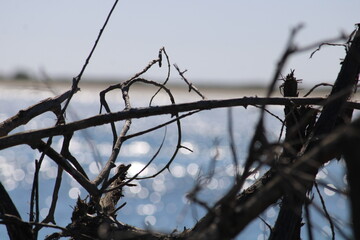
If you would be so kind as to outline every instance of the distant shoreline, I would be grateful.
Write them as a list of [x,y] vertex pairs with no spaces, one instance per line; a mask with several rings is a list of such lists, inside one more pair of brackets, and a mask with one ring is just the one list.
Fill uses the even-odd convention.
[[[247,96],[255,96],[262,97],[266,95],[267,88],[259,85],[232,85],[226,84],[222,85],[208,84],[210,85],[201,84],[197,84],[196,87],[206,96],[210,99],[222,97],[231,98]],[[11,79],[0,79],[1,90],[8,88],[14,89],[19,88],[24,89],[22,88],[45,90],[53,89],[59,91],[65,91],[71,88],[72,83],[69,79],[68,81],[62,80],[58,81],[58,80],[43,82],[35,80],[23,79],[25,80]],[[83,80],[79,86],[83,91],[90,90],[99,92],[116,83],[115,81],[105,81]],[[190,89],[184,82],[183,84],[167,84],[168,88],[175,92],[181,92],[186,93]],[[325,96],[330,93],[331,87],[323,87],[318,89],[311,95],[312,97],[319,96]],[[155,87],[151,87],[144,84],[138,84],[133,87],[138,90],[156,89]],[[273,96],[282,96],[277,85],[274,90]],[[302,89],[300,84],[299,96],[303,95],[310,89]]]

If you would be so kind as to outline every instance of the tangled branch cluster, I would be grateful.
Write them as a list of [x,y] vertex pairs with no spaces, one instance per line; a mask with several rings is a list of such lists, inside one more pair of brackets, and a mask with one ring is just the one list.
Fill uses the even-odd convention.
[[[352,211],[354,235],[360,239],[359,180],[356,171],[359,167],[360,119],[351,122],[353,110],[360,108],[359,104],[348,101],[357,85],[360,67],[360,31],[355,31],[348,43],[347,54],[331,93],[327,98],[298,98],[297,80],[293,71],[284,78],[283,92],[285,97],[272,99],[271,95],[289,57],[294,54],[310,50],[319,45],[318,43],[303,47],[299,47],[294,44],[294,39],[300,27],[294,29],[274,74],[265,98],[256,97],[220,100],[208,100],[185,76],[185,72],[176,65],[173,66],[190,90],[194,92],[202,99],[196,102],[177,104],[171,90],[167,84],[170,78],[172,66],[165,48],[161,48],[157,58],[152,61],[141,71],[128,80],[111,86],[100,92],[100,114],[83,120],[67,123],[64,115],[73,96],[78,91],[81,78],[116,5],[116,1],[79,75],[74,79],[70,90],[56,97],[47,99],[25,110],[21,110],[14,116],[0,123],[0,150],[24,144],[39,151],[42,155],[35,162],[35,171],[30,201],[30,216],[28,222],[22,219],[5,188],[0,183],[0,215],[1,223],[6,225],[9,235],[13,239],[35,239],[42,228],[49,227],[61,230],[48,236],[47,239],[57,239],[61,237],[69,237],[76,239],[231,239],[237,236],[252,220],[260,215],[265,209],[281,200],[281,206],[276,223],[270,230],[270,239],[299,239],[303,214],[307,220],[308,239],[313,239],[310,217],[308,213],[308,207],[311,202],[308,193],[316,183],[315,177],[320,167],[335,158],[344,157],[347,165],[349,185],[349,197],[352,203]],[[117,213],[124,205],[117,206],[118,201],[124,197],[123,188],[134,186],[133,180],[155,178],[170,167],[182,146],[182,129],[181,120],[200,111],[235,106],[250,106],[260,107],[260,114],[253,137],[249,145],[247,158],[242,172],[238,171],[239,162],[233,134],[233,122],[229,111],[229,133],[231,154],[236,174],[234,183],[223,197],[211,206],[197,197],[203,186],[213,177],[214,171],[198,181],[188,196],[191,201],[204,207],[208,212],[195,226],[180,233],[164,234],[136,228],[122,223],[116,220]],[[159,148],[142,169],[129,179],[126,173],[132,166],[121,164],[118,156],[125,141],[165,127],[175,123],[177,131],[176,145],[165,166],[155,173],[145,177],[138,177],[156,159],[164,143],[164,137]],[[111,154],[105,165],[94,179],[90,179],[82,166],[69,149],[73,134],[79,130],[108,123],[111,127],[113,140]],[[72,222],[66,227],[57,226],[54,218],[63,171],[72,176],[88,193],[87,199],[78,199],[72,214]],[[57,177],[53,190],[51,207],[46,217],[40,221],[39,212],[39,173],[46,156],[58,165]],[[285,137],[272,144],[265,135],[264,116],[268,111],[266,105],[283,105]],[[132,108],[129,91],[132,86],[138,83],[154,86],[158,89],[150,100],[147,108]],[[57,119],[55,127],[11,134],[12,130],[49,111],[54,113]],[[159,115],[170,114],[173,119],[138,133],[128,134],[133,119]],[[161,68],[166,58],[167,74],[163,84],[142,77],[147,71],[157,65]],[[125,108],[121,111],[113,112],[106,98],[107,94],[120,89]],[[267,165],[270,169],[251,186],[243,191],[245,181],[255,170]],[[152,106],[153,100],[160,91],[165,92],[172,104],[161,106]],[[54,149],[52,142],[54,136],[62,136],[63,141],[60,151]],[[329,220],[334,237],[336,227],[323,204],[324,213]],[[332,42],[346,39],[344,35],[326,42]],[[117,129],[115,123],[123,120],[122,129]],[[111,177],[111,170],[117,166],[116,173]],[[341,234],[346,237],[345,233],[338,229]]]

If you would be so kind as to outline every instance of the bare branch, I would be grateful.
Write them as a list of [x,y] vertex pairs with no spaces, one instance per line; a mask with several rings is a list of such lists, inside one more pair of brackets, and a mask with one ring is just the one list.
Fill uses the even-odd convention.
[[53,98],[49,98],[44,100],[39,103],[32,106],[24,110],[20,110],[16,115],[0,123],[0,136],[6,136],[9,132],[18,127],[27,123],[32,119],[48,111],[53,111],[64,101],[70,96],[71,92],[72,91],[66,91],[66,92],[60,95]]
[[[92,117],[66,124],[39,130],[33,130],[2,137],[0,139],[0,150],[10,147],[22,144],[29,144],[32,140],[44,138],[51,136],[57,136],[87,128],[101,125],[130,118],[141,118],[166,114],[170,114],[172,115],[180,112],[184,112],[196,110],[207,110],[211,109],[238,106],[261,105],[289,105],[293,104],[300,105],[324,105],[326,98],[271,98],[245,97],[243,98],[239,98],[223,100],[204,100],[196,102],[171,105],[157,106],[146,108],[134,108],[117,112],[97,115]],[[360,109],[360,103],[354,102],[348,102],[347,107],[355,109]]]
[[304,96],[305,97],[309,96],[315,89],[321,86],[328,86],[333,87],[333,86],[332,84],[324,83],[319,83],[321,84],[317,84],[308,91]]
[[37,149],[41,152],[44,152],[45,148],[47,148],[46,153],[47,156],[51,158],[54,162],[60,166],[73,177],[77,180],[79,184],[83,186],[91,195],[95,196],[99,195],[99,192],[95,185],[94,185],[83,175],[73,167],[69,164],[65,158],[50,147],[47,147],[45,142],[41,141],[34,142],[34,143],[30,145],[35,149]]
[[86,59],[84,64],[80,72],[77,76],[73,78],[71,93],[69,97],[67,99],[62,110],[61,114],[62,116],[65,112],[73,96],[79,89],[78,85],[82,77],[82,76],[86,69],[94,52],[103,33],[106,27],[115,8],[118,2],[118,0],[115,0],[115,1],[110,11],[109,12],[103,25],[99,32],[99,33],[91,50],[87,58]]
[[[259,188],[254,186],[245,193],[249,195],[244,198],[241,194],[233,209],[237,209],[232,214],[232,219],[237,219],[236,226],[230,229],[220,224],[221,222],[228,223],[225,219],[231,217],[225,214],[227,213],[222,211],[220,205],[214,208],[216,215],[209,214],[202,219],[194,228],[193,234],[190,239],[216,239],[221,235],[226,240],[224,229],[230,236],[234,236],[244,228],[251,221],[283,195],[283,187],[295,180],[297,186],[302,186],[306,188],[312,184],[318,169],[321,166],[326,162],[332,159],[342,151],[342,149],[347,147],[346,143],[351,136],[358,136],[360,133],[360,119],[358,119],[350,125],[339,129],[325,138],[319,143],[318,147],[306,154],[290,167],[283,169],[283,173],[276,176],[271,176],[267,181],[266,185]],[[216,223],[213,221],[216,216]],[[265,179],[260,179],[260,181],[265,181]],[[210,238],[204,236],[214,236]],[[291,182],[288,181],[291,177]],[[230,233],[234,230],[236,232]]]
[[184,75],[184,73],[188,70],[182,71],[180,71],[180,69],[177,64],[174,64],[174,66],[178,72],[179,74],[186,83],[187,84],[189,88],[189,93],[192,90],[196,92],[204,101],[207,98],[191,83],[190,83]]

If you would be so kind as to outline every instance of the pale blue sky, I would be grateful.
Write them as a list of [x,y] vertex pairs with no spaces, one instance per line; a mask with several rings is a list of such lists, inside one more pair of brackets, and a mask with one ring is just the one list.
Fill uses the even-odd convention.
[[[354,24],[360,22],[360,0],[305,0],[301,1],[281,0],[274,1],[264,0],[243,1],[237,0],[177,0],[120,0],[100,43],[84,75],[85,79],[91,77],[127,78],[142,69],[151,60],[156,57],[160,47],[165,46],[172,62],[178,64],[181,69],[188,69],[187,77],[194,83],[232,83],[237,84],[264,83],[269,81],[289,35],[290,29],[300,23],[304,23],[305,27],[299,34],[296,40],[300,45],[336,36],[342,31],[349,33],[354,29]],[[72,77],[78,74],[113,3],[109,0],[35,0],[31,1],[19,0],[0,0],[0,75],[9,75],[19,68],[40,76],[40,69],[45,70],[50,77],[65,76]],[[310,60],[308,52],[292,58],[286,69],[295,68],[297,77],[304,79],[304,83],[313,84],[325,81],[333,82],[339,70],[339,59],[345,55],[342,47],[325,47]],[[148,76],[157,78],[164,75],[164,69],[150,72]]]

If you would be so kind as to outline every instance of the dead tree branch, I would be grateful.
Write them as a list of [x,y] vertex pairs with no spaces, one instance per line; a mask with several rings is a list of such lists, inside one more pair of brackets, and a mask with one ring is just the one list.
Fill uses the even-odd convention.
[[[261,185],[261,187],[254,185],[239,195],[235,203],[233,215],[227,215],[227,212],[222,212],[221,206],[215,207],[216,216],[206,216],[193,228],[193,234],[190,239],[219,239],[220,235],[224,239],[230,239],[237,235],[251,221],[272,204],[281,197],[286,187],[303,186],[298,190],[305,189],[311,186],[318,168],[342,152],[346,146],[349,136],[359,136],[360,132],[360,119],[357,119],[350,125],[342,127],[322,140],[318,146],[303,156],[291,166],[283,169],[282,173],[267,179],[266,184]],[[229,227],[220,223],[228,223],[227,219],[232,219],[234,223],[233,229]]]
[[[360,153],[356,150],[360,142],[360,118],[351,123],[353,109],[360,109],[360,104],[349,100],[357,85],[360,69],[360,33],[359,29],[352,34],[346,45],[347,53],[329,98],[298,98],[297,87],[284,89],[285,97],[281,98],[271,98],[276,83],[290,56],[321,46],[318,42],[300,48],[293,42],[302,25],[293,28],[284,51],[277,64],[265,98],[248,97],[220,100],[208,100],[193,84],[188,81],[178,66],[174,64],[175,69],[188,86],[190,91],[196,92],[203,100],[195,102],[176,104],[172,92],[166,85],[170,78],[171,64],[164,47],[159,50],[158,57],[127,81],[112,85],[100,93],[100,114],[79,121],[65,123],[64,115],[74,94],[79,90],[79,84],[109,20],[118,2],[116,0],[111,9],[79,74],[73,78],[72,89],[54,98],[50,98],[24,110],[0,124],[0,150],[23,144],[27,145],[41,152],[41,157],[35,161],[36,166],[33,183],[29,222],[24,222],[6,191],[0,182],[0,217],[6,225],[9,235],[13,239],[36,239],[39,230],[44,227],[54,227],[63,232],[50,235],[47,239],[58,239],[62,237],[71,237],[75,239],[219,239],[233,239],[254,219],[272,204],[282,198],[282,205],[274,229],[267,224],[271,231],[270,239],[299,239],[302,219],[302,206],[306,204],[305,214],[310,225],[310,216],[308,210],[309,201],[305,193],[312,188],[319,168],[336,157],[344,155],[348,169],[353,225],[359,229],[360,215],[358,206],[360,191],[356,171],[359,167],[358,160]],[[203,186],[200,180],[188,197],[193,201],[204,207],[208,212],[194,227],[177,234],[163,234],[129,226],[116,220],[116,212],[126,204],[116,207],[123,194],[123,186],[135,186],[130,182],[136,179],[154,178],[170,167],[182,146],[182,119],[200,111],[237,106],[253,106],[261,108],[259,120],[249,147],[243,173],[237,170],[240,164],[233,133],[235,124],[232,119],[230,109],[228,127],[231,154],[236,172],[235,181],[228,191],[212,207],[197,196]],[[166,132],[158,149],[139,172],[128,179],[126,175],[131,165],[118,164],[117,173],[111,177],[111,169],[115,167],[122,147],[126,140],[167,126],[172,123],[176,124],[176,142],[172,149],[164,166],[151,176],[138,177],[157,157],[165,142]],[[110,123],[113,139],[113,144],[111,154],[106,163],[94,180],[90,180],[82,166],[69,150],[73,132]],[[47,224],[50,222],[55,224],[55,213],[63,170],[67,172],[90,194],[84,201],[79,197],[73,212],[70,224],[65,228]],[[42,161],[47,156],[58,165],[58,173],[54,188],[49,213],[41,223],[39,215],[39,175]],[[267,105],[284,106],[286,134],[284,143],[274,144],[268,141],[264,121]],[[133,108],[130,99],[129,90],[136,83],[154,86],[158,89],[149,102],[150,107]],[[9,135],[11,131],[48,111],[52,111],[57,117],[56,125],[52,127],[16,133]],[[156,116],[171,115],[171,120],[139,132],[128,135],[133,119]],[[167,75],[163,84],[141,77],[157,63],[161,68],[164,55],[167,61]],[[124,110],[113,113],[105,95],[114,90],[120,90],[123,99]],[[250,175],[262,166],[267,166],[271,169],[250,187],[240,193]],[[152,106],[152,101],[159,91],[164,91],[172,104],[161,106]],[[52,145],[53,136],[63,136],[61,152],[56,151]],[[215,176],[215,156],[211,162],[209,174],[204,179],[204,183],[208,182]],[[316,122],[316,113],[311,112],[309,105],[324,106],[319,118]],[[342,34],[337,38],[328,40],[329,44],[347,38]],[[284,82],[297,86],[293,70],[289,76],[294,81]],[[121,128],[117,130],[115,122],[124,121]],[[355,236],[360,239],[360,231],[355,229]],[[312,239],[311,225],[307,230]],[[107,112],[101,115],[102,107]],[[333,236],[336,232],[332,226]],[[281,148],[281,154],[276,148]]]
[[[269,98],[247,97],[239,98],[223,100],[204,100],[191,103],[187,103],[161,106],[156,106],[145,108],[133,108],[126,110],[106,114],[102,114],[81,120],[66,124],[39,130],[33,130],[21,133],[11,135],[0,138],[0,150],[10,147],[22,144],[28,144],[34,139],[39,139],[51,136],[57,136],[91,127],[99,126],[105,124],[117,121],[121,121],[130,118],[140,118],[168,114],[172,115],[176,113],[197,110],[209,110],[211,109],[238,106],[269,105],[319,105],[321,106],[325,104],[325,98]],[[348,102],[347,107],[355,109],[360,109],[360,103],[354,102]]]
[[30,120],[48,111],[52,111],[54,112],[59,108],[61,103],[67,99],[70,96],[71,92],[70,90],[60,95],[53,98],[49,98],[44,100],[39,103],[32,106],[24,110],[20,110],[16,115],[0,123],[0,136],[5,136],[10,132],[19,126],[27,124]]

